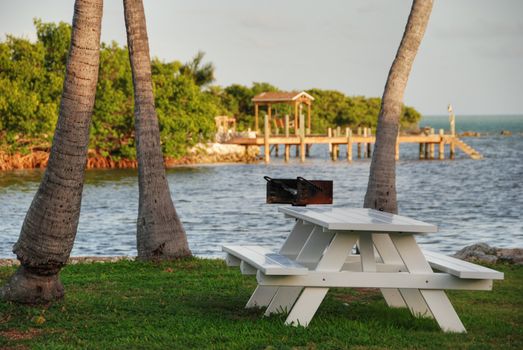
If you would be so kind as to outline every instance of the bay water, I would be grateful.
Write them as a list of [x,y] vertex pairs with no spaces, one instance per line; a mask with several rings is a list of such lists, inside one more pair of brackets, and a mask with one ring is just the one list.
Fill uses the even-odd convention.
[[[418,242],[426,248],[449,254],[475,242],[482,242],[501,247],[523,247],[523,116],[457,116],[456,131],[479,131],[482,136],[462,139],[484,155],[484,160],[472,160],[458,150],[456,160],[418,160],[418,144],[405,144],[400,147],[400,159],[397,163],[397,184],[399,213],[437,225],[440,232],[417,237]],[[272,157],[272,163],[199,165],[179,167],[167,170],[167,176],[175,205],[187,232],[190,247],[195,255],[205,257],[222,257],[220,246],[226,243],[266,245],[277,250],[295,223],[277,211],[278,205],[265,204],[265,175],[276,178],[294,178],[299,175],[309,179],[334,180],[334,207],[362,207],[369,171],[370,159],[354,160],[350,165],[345,159],[345,148],[341,147],[341,158],[335,162],[329,160],[327,146],[315,146],[305,164],[294,158],[287,164],[280,158]],[[136,220],[138,204],[137,170],[88,170],[86,176],[80,221],[72,256],[97,256],[136,255]],[[13,258],[12,247],[19,235],[22,222],[43,174],[42,170],[0,172],[0,258]],[[419,125],[448,129],[448,117],[426,117]],[[502,130],[512,131],[512,136],[499,135]]]

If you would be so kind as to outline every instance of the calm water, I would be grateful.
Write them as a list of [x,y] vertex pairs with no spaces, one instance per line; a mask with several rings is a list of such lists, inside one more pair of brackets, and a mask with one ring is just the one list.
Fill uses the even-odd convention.
[[[418,145],[403,145],[400,150],[401,158],[397,165],[397,183],[400,214],[437,224],[439,233],[418,237],[418,241],[428,248],[449,253],[476,242],[483,242],[502,247],[523,247],[523,117],[457,117],[457,130],[475,130],[489,133],[486,137],[464,139],[485,156],[484,160],[474,161],[459,153],[456,161],[417,161]],[[262,176],[281,177],[303,176],[312,179],[334,179],[334,206],[361,208],[368,178],[370,160],[357,160],[349,165],[344,161],[332,162],[327,159],[327,148],[315,147],[312,151],[312,158],[303,166],[294,158],[289,165],[274,157],[272,165],[254,164],[199,166],[170,169],[167,174],[175,204],[187,231],[191,249],[198,256],[221,256],[220,245],[227,242],[264,244],[275,248],[279,246],[294,223],[277,212],[277,205],[265,205],[265,182]],[[97,170],[87,172],[80,222],[72,255],[135,255],[135,221],[137,210],[137,189],[136,170]],[[37,170],[27,171],[0,172],[0,257],[13,257],[11,249],[18,236],[25,214],[39,183],[42,172]],[[423,122],[436,128],[448,126],[446,117],[432,117]],[[499,136],[499,130],[511,130],[515,134],[510,137]]]
[[[476,116],[471,115],[463,116],[458,115],[456,118],[456,132],[475,131],[479,132],[483,135],[499,135],[500,131],[507,130],[517,133],[523,133],[523,116],[518,115],[498,116],[493,117],[488,115]],[[436,131],[441,128],[448,130],[449,128],[449,120],[448,116],[430,116],[424,117],[419,126],[430,126],[436,129]]]

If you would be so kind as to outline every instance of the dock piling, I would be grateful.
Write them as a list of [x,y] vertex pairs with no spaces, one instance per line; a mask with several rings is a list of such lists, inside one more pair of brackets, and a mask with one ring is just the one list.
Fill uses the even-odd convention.
[[[341,127],[338,127],[337,134],[337,136],[338,138],[343,136],[343,133]],[[341,154],[340,148],[341,144],[337,144],[337,158],[340,158]]]
[[444,160],[444,131],[443,129],[439,129],[440,142],[439,143],[439,160]]
[[[432,161],[435,157],[435,143],[431,142],[429,145],[429,156]],[[430,130],[430,134],[432,137],[435,133],[433,128],[431,129]]]
[[301,112],[300,114],[300,120],[299,124],[300,128],[300,159],[302,163],[305,162],[305,118],[303,114]]
[[270,145],[269,143],[270,133],[269,116],[266,114],[264,117],[264,159],[266,164],[270,164]]
[[[363,155],[362,153],[362,158],[366,158],[367,144],[368,143],[364,142],[362,144],[362,149]],[[365,126],[363,129],[363,135],[365,142],[368,135],[367,134],[368,129]]]
[[330,141],[333,135],[332,134],[332,128],[328,128],[327,132],[327,136],[329,139],[328,145],[329,155],[332,159],[332,154],[333,150],[332,143]]
[[[371,142],[368,142],[367,145],[367,158],[371,158],[372,154],[372,146]],[[373,136],[372,135],[372,130],[371,128],[367,128],[367,137]]]
[[[359,159],[363,158],[361,156],[361,144],[359,141],[357,144],[357,155],[358,159]],[[357,135],[360,136],[362,135],[362,131],[361,127],[358,127],[357,131]]]
[[[289,116],[287,113],[284,118],[284,124],[285,122],[284,129],[285,137],[288,138],[290,133],[289,132]],[[290,158],[290,149],[291,145],[289,144],[285,144],[284,147],[284,156],[285,162],[288,162]]]
[[350,128],[346,128],[347,144],[347,161],[350,163],[352,163],[352,157],[353,159],[352,150],[352,131]]

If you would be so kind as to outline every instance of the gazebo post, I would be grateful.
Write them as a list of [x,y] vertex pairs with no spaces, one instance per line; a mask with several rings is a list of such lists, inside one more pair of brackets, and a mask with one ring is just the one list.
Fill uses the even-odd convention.
[[270,131],[271,120],[271,116],[272,112],[271,114],[272,107],[270,103],[267,104],[268,111],[267,116],[268,114],[269,129]]
[[294,105],[294,125],[295,135],[299,134],[298,133],[298,102],[295,102]]
[[[312,133],[311,126],[311,105],[310,101],[308,101],[306,102],[307,106],[307,112],[308,126],[306,131],[307,135],[310,135]],[[310,150],[311,144],[306,144],[306,157],[309,157],[310,155]]]
[[258,116],[259,110],[259,106],[257,102],[255,102],[255,132],[258,133],[259,131]]
[[311,134],[311,104],[309,101],[307,104],[308,108],[307,110],[308,118],[308,134]]

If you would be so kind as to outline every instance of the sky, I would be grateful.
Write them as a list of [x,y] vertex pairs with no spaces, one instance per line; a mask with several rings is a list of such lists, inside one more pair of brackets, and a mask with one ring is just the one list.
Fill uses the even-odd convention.
[[[339,90],[349,95],[381,96],[389,70],[401,39],[412,3],[405,0],[362,0],[358,1],[336,0],[266,0],[262,1],[242,0],[144,0],[150,44],[151,55],[166,61],[177,60],[188,62],[200,49],[206,53],[205,59],[216,65],[216,84],[225,86],[235,83],[249,85],[253,82],[268,82],[284,90],[301,90],[315,88]],[[429,24],[414,64],[403,101],[426,115],[443,115],[447,113],[447,104],[452,103],[456,114],[480,115],[489,114],[523,114],[523,1],[447,0],[435,0]],[[36,39],[32,18],[40,18],[45,22],[72,21],[74,0],[0,0],[0,40],[4,40],[6,34]],[[126,43],[122,0],[105,0],[101,39],[106,42],[115,41],[122,45]]]

